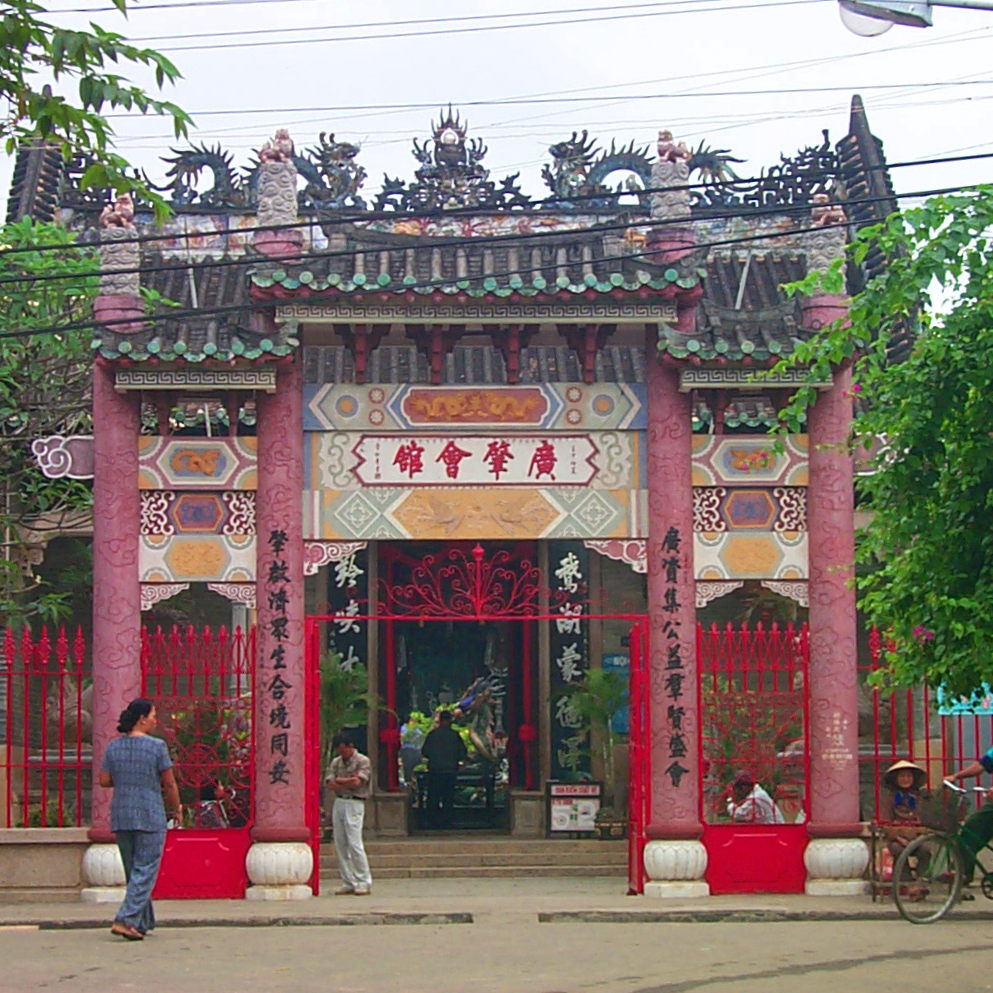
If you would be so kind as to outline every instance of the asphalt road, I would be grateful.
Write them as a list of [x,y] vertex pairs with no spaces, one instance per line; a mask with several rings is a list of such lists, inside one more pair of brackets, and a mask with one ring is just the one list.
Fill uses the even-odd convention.
[[993,988],[993,920],[949,921],[918,927],[899,921],[735,923],[543,923],[523,914],[478,915],[475,924],[163,928],[140,943],[125,942],[103,929],[50,930],[0,929],[0,992],[5,993],[64,990],[76,993],[466,993],[819,993],[976,993]]

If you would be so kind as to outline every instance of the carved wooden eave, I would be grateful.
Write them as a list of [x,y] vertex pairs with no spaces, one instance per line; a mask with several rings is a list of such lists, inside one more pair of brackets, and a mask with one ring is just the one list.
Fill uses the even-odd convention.
[[227,390],[276,392],[276,368],[272,366],[254,366],[239,369],[178,367],[174,368],[141,368],[119,369],[115,371],[115,387],[118,392],[135,391],[210,391]]
[[696,366],[684,368],[680,372],[680,392],[688,392],[699,389],[717,389],[751,391],[775,389],[796,389],[803,386],[813,386],[820,391],[828,389],[834,384],[828,379],[809,381],[807,372],[803,369],[789,370],[781,373],[757,372],[753,370],[722,367],[701,367]]
[[617,326],[656,326],[660,322],[676,322],[677,308],[672,301],[626,301],[598,296],[592,300],[549,301],[451,300],[409,303],[401,298],[387,302],[340,299],[329,305],[303,302],[277,305],[275,321],[324,326],[339,326],[360,323],[384,323],[406,325],[413,322],[463,326],[468,330],[496,325],[539,324],[556,325],[563,324],[580,325],[603,322]]

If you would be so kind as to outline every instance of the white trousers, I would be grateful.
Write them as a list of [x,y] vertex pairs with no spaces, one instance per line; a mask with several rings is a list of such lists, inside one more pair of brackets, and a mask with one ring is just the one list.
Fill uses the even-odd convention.
[[371,887],[372,879],[363,843],[362,833],[365,810],[365,802],[348,798],[336,797],[333,804],[332,819],[333,836],[340,875],[345,886],[354,889],[358,887]]

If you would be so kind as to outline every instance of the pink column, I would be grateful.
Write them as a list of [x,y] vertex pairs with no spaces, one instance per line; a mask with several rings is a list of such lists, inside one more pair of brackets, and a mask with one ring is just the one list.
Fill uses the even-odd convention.
[[648,469],[648,516],[647,573],[650,632],[649,673],[651,724],[651,804],[648,837],[654,839],[696,839],[702,834],[699,812],[699,776],[695,618],[695,584],[693,568],[693,523],[691,401],[689,394],[680,393],[678,368],[657,360],[655,335],[650,333],[647,345]]
[[95,778],[108,743],[115,736],[119,713],[140,693],[140,596],[139,561],[140,502],[138,476],[139,396],[114,390],[114,368],[98,358],[93,379],[94,455],[93,512],[93,731],[94,783],[90,839],[101,843],[114,840],[109,828],[110,791],[97,787]]
[[[854,579],[854,521],[853,460],[847,449],[852,417],[851,372],[847,366],[835,371],[833,387],[821,393],[809,414],[810,474],[808,494],[810,667],[809,690],[811,777],[811,806],[809,830],[812,837],[845,837],[859,832],[859,812],[857,653]],[[844,313],[844,298],[816,298],[806,302],[807,321],[828,324]]]
[[263,842],[308,841],[305,810],[305,684],[302,505],[303,475],[302,386],[299,365],[289,362],[278,366],[276,393],[258,395],[258,485],[256,506],[258,637],[256,680],[256,764],[254,841]]

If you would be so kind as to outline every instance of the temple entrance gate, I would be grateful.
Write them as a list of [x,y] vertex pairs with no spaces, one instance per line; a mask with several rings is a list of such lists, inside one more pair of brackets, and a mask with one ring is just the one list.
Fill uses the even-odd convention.
[[706,878],[712,894],[751,892],[803,892],[806,876],[803,858],[807,842],[807,813],[809,806],[809,769],[807,687],[809,648],[807,626],[763,629],[763,625],[697,629],[701,735],[701,812],[708,859]]
[[[593,613],[586,599],[569,598],[544,586],[540,571],[518,551],[501,549],[488,555],[478,543],[471,549],[459,542],[441,554],[408,560],[403,569],[389,571],[404,555],[386,556],[372,611],[350,608],[307,618],[305,635],[309,686],[308,755],[319,756],[322,732],[320,708],[322,669],[333,649],[341,666],[351,662],[348,640],[358,638],[366,647],[365,657],[375,661],[367,675],[369,693],[380,702],[358,740],[372,760],[377,793],[365,817],[375,817],[380,831],[386,816],[390,834],[422,827],[418,813],[400,823],[394,814],[412,790],[415,806],[421,799],[421,786],[405,782],[402,727],[415,705],[430,713],[435,706],[460,704],[478,758],[482,755],[489,769],[469,774],[463,784],[482,813],[465,826],[506,828],[508,805],[529,794],[530,803],[544,803],[540,792],[550,777],[553,753],[560,759],[567,750],[553,718],[566,696],[551,671],[566,672],[568,682],[578,681],[590,660],[569,650],[557,656],[554,639],[579,627],[577,619],[624,624],[631,689],[630,740],[646,735],[647,715],[643,692],[644,648],[648,645],[647,616],[639,613]],[[631,885],[638,888],[646,811],[644,807],[647,749],[631,745],[627,802],[632,843]],[[321,827],[321,759],[310,772],[308,817],[316,847]],[[418,666],[447,674],[444,686],[437,678],[431,688],[411,668]],[[471,700],[483,698],[489,713],[479,714]],[[576,779],[590,778],[577,767]]]

